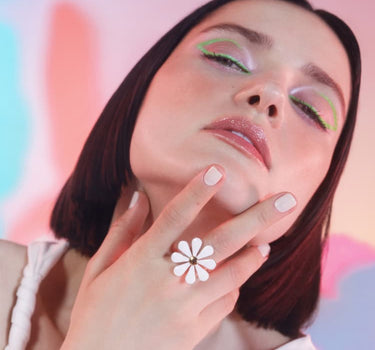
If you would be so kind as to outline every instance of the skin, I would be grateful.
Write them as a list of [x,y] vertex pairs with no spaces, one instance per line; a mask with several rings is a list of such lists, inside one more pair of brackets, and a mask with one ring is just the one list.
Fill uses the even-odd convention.
[[[210,229],[242,212],[261,200],[281,191],[291,191],[298,200],[298,206],[294,213],[263,232],[253,243],[270,242],[288,229],[299,215],[323,179],[328,169],[334,149],[344,123],[346,111],[342,109],[338,96],[331,88],[317,82],[300,72],[301,67],[310,62],[320,67],[334,79],[343,91],[346,107],[350,96],[350,80],[349,65],[345,51],[335,34],[316,16],[290,4],[274,1],[270,7],[268,1],[237,1],[221,8],[189,33],[154,77],[139,114],[132,139],[130,153],[132,169],[138,180],[138,188],[144,188],[150,198],[152,215],[150,222],[159,215],[165,205],[181,187],[201,169],[211,163],[217,163],[224,167],[227,179],[223,187],[182,237],[189,239]],[[272,159],[272,165],[269,173],[256,162],[212,135],[201,130],[215,120],[231,116],[243,116],[264,129]],[[328,97],[336,107],[338,120],[337,131],[324,131],[308,118],[299,115],[288,97],[291,92],[302,87],[310,87]],[[239,72],[203,58],[197,44],[216,38],[230,38],[243,47],[245,60],[252,71],[250,75]],[[261,48],[254,44],[248,45],[242,36],[230,32],[216,31],[199,33],[207,28],[220,23],[234,23],[267,34],[273,38],[274,44],[272,49]],[[275,104],[279,113],[274,117],[269,117],[265,112],[269,104]],[[261,100],[258,106],[250,106],[246,99],[253,95],[260,95]]]
[[[210,345],[209,334],[231,313],[238,297],[238,289],[266,260],[254,246],[244,247],[249,241],[252,245],[277,239],[289,228],[313,194],[326,173],[344,121],[345,110],[341,109],[338,97],[331,89],[303,75],[299,68],[310,61],[325,70],[342,88],[346,106],[350,92],[350,76],[346,54],[334,34],[316,17],[294,6],[281,2],[252,0],[235,2],[221,8],[189,33],[157,73],[144,100],[131,141],[131,165],[137,179],[124,191],[115,209],[110,230],[98,252],[89,260],[70,250],[59,263],[65,273],[46,276],[40,295],[47,309],[41,316],[54,315],[53,323],[62,339],[58,339],[46,327],[42,327],[46,335],[38,339],[53,339],[43,344],[44,348],[55,348],[52,343],[60,343],[62,350],[108,348],[144,349],[152,347],[167,349],[191,349],[205,338],[205,349]],[[253,63],[252,74],[242,74],[202,58],[196,44],[224,35],[216,32],[199,33],[211,25],[226,22],[235,23],[271,35],[274,41],[273,49],[249,47],[244,55]],[[264,129],[272,157],[272,165],[269,171],[235,149],[212,136],[202,132],[202,128],[218,118],[235,115],[245,116]],[[194,237],[198,234],[205,243],[215,247],[214,258],[218,266],[211,274],[208,282],[189,286],[171,273],[170,248],[177,241]],[[337,131],[325,132],[295,110],[288,97],[290,91],[303,86],[312,86],[328,96],[336,106],[339,118]],[[246,325],[246,344],[250,349],[265,350],[280,346],[289,340],[277,332]],[[274,202],[285,190],[297,196],[298,206],[283,214],[275,209]],[[203,176],[212,163],[224,175],[217,185],[204,185]],[[50,285],[66,286],[64,299],[48,304],[53,294]],[[134,188],[142,190],[135,207],[127,209]],[[271,103],[277,107],[277,115],[271,118],[264,112]],[[250,106],[247,100],[256,93],[261,99],[257,106]],[[232,33],[224,33],[245,48],[244,39]],[[241,320],[231,317],[231,322],[239,324]],[[222,348],[229,348],[231,344],[222,343]]]
[[[105,317],[109,302],[99,293],[101,286],[111,283],[105,268],[109,266],[114,278],[121,272],[128,287],[121,291],[122,315],[132,314],[143,329],[154,330],[145,337],[143,332],[120,317],[118,322],[130,332],[123,340],[122,346],[145,348],[157,339],[163,341],[163,348],[192,348],[204,338],[207,346],[207,333],[232,311],[238,296],[238,288],[264,261],[255,248],[243,249],[245,244],[258,244],[276,239],[288,229],[303,209],[326,174],[345,119],[346,108],[350,94],[350,76],[347,56],[338,39],[321,20],[301,9],[286,3],[254,0],[235,2],[222,7],[188,34],[154,77],[140,111],[131,141],[130,162],[137,181],[126,189],[118,202],[113,218],[113,225],[102,247],[90,262],[82,283],[72,315],[72,322],[62,349],[89,348],[99,340],[91,335],[108,321]],[[163,269],[160,256],[168,257],[172,245],[182,239],[190,240],[198,234],[206,244],[212,244],[215,248],[214,258],[220,267],[211,273],[209,282],[195,286],[195,292],[186,291],[184,284],[172,284],[177,278],[170,273],[163,275],[170,265],[170,260]],[[268,171],[256,162],[209,134],[202,132],[203,128],[215,120],[230,116],[243,116],[264,129],[272,157],[272,166]],[[338,123],[337,130],[323,130],[314,122],[296,110],[288,97],[292,92],[305,87],[313,89],[329,98],[337,110]],[[197,44],[225,36],[245,48],[244,60],[251,70],[251,74],[244,74],[203,58]],[[232,33],[212,32],[200,33],[210,26],[228,22],[237,24],[270,35],[274,43],[271,49],[248,46],[242,37]],[[252,349],[270,349],[283,344],[289,340],[277,332],[261,330],[246,324],[247,344]],[[344,108],[334,90],[301,73],[301,66],[312,62],[328,73],[343,90]],[[279,192],[292,192],[298,200],[297,207],[282,215],[275,210],[273,203]],[[214,163],[225,176],[212,190],[202,186],[202,174]],[[140,315],[138,311],[146,300],[138,299],[143,290],[153,290],[152,302],[147,309],[147,315]],[[133,189],[142,190],[139,201],[132,212],[127,209]],[[137,275],[154,276],[158,289],[142,279],[137,283]],[[256,106],[248,104],[248,98],[255,95],[260,95],[260,103]],[[277,107],[277,116],[269,117],[266,112],[270,104]],[[89,306],[93,304],[106,306],[97,315]],[[128,295],[130,282],[137,286],[137,294]],[[129,240],[133,234],[142,235],[132,246]],[[183,307],[183,319],[176,318],[175,310]],[[142,265],[151,254],[153,264]],[[231,316],[230,321],[240,324],[238,318]],[[165,302],[163,288],[169,291]],[[164,317],[154,319],[148,315],[159,315]],[[125,300],[132,300],[132,305],[127,305]],[[178,340],[170,335],[178,333]],[[144,194],[149,198],[146,205]],[[85,322],[77,321],[84,316]],[[230,344],[223,344],[226,349]]]

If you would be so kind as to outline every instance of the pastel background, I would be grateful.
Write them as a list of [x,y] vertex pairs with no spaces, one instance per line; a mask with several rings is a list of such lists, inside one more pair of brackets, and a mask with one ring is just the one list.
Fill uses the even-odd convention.
[[[49,213],[60,189],[72,170],[85,139],[106,102],[132,66],[159,37],[181,18],[205,0],[180,1],[172,0],[113,0],[104,2],[97,0],[62,1],[52,0],[0,0],[0,237],[25,244],[42,235],[50,235],[48,227]],[[375,119],[372,113],[375,71],[375,50],[373,44],[375,3],[371,0],[313,0],[313,5],[335,12],[350,25],[359,39],[363,57],[363,89],[360,103],[359,118],[351,154],[335,200],[330,242],[324,261],[325,269],[322,288],[322,299],[315,323],[308,330],[319,349],[375,349],[375,226],[374,215],[375,179],[374,142]]]

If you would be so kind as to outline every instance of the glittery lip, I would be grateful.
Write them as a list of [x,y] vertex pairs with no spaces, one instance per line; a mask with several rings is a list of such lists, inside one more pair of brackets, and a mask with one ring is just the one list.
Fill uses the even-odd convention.
[[[215,132],[215,130],[219,131],[224,137],[232,135],[231,137],[241,148],[250,153],[261,161],[269,171],[271,166],[271,157],[264,132],[262,128],[253,124],[245,118],[241,117],[228,117],[215,121],[203,129]],[[251,143],[240,137],[234,134],[230,133],[232,131],[239,132],[249,139]],[[223,132],[228,132],[225,136]]]

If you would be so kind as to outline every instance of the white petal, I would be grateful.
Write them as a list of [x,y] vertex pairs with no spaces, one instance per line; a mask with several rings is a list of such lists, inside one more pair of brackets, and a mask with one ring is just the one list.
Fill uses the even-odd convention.
[[189,260],[189,258],[185,256],[180,253],[176,252],[174,252],[171,256],[171,260],[176,263],[184,262],[188,262]]
[[202,240],[199,238],[194,238],[192,241],[192,252],[193,256],[195,256],[196,257],[202,245]]
[[212,246],[208,245],[204,247],[197,257],[199,259],[205,258],[210,256],[213,255],[214,251]]
[[209,277],[209,276],[208,272],[201,267],[198,264],[196,265],[195,266],[198,276],[199,280],[202,281],[207,281]]
[[190,263],[183,263],[185,264],[178,265],[174,267],[173,273],[177,276],[182,276],[191,265]]
[[191,284],[193,284],[194,283],[196,279],[195,274],[195,270],[194,266],[190,266],[189,270],[186,276],[185,275],[185,279],[186,283]]
[[201,260],[198,260],[198,264],[199,264],[207,268],[208,269],[213,270],[216,266],[216,262],[212,259],[205,259]]
[[192,256],[192,254],[189,246],[187,242],[185,241],[180,241],[178,244],[178,249],[187,256],[190,257]]

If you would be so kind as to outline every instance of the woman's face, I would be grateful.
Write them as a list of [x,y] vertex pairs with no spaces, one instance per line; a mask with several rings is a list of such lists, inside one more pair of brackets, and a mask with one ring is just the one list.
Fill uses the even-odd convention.
[[[314,15],[298,7],[281,1],[264,0],[234,1],[219,9],[189,33],[171,55],[155,76],[146,95],[133,133],[130,152],[130,159],[133,172],[147,192],[157,195],[158,191],[166,191],[182,187],[201,169],[212,163],[220,164],[226,171],[226,180],[222,188],[215,196],[215,203],[232,215],[240,213],[258,201],[281,191],[290,191],[296,196],[298,203],[296,210],[290,215],[271,227],[261,240],[271,241],[290,227],[315,192],[328,170],[334,150],[344,123],[350,94],[350,71],[346,53],[339,40],[327,25]],[[232,133],[226,124],[214,127],[221,131],[206,130],[223,119],[236,127],[246,125],[252,130],[251,139],[258,151],[260,141],[266,144],[269,151],[269,159],[263,162],[242,149],[241,145],[231,138]],[[231,122],[231,119],[239,119],[246,122]]]

